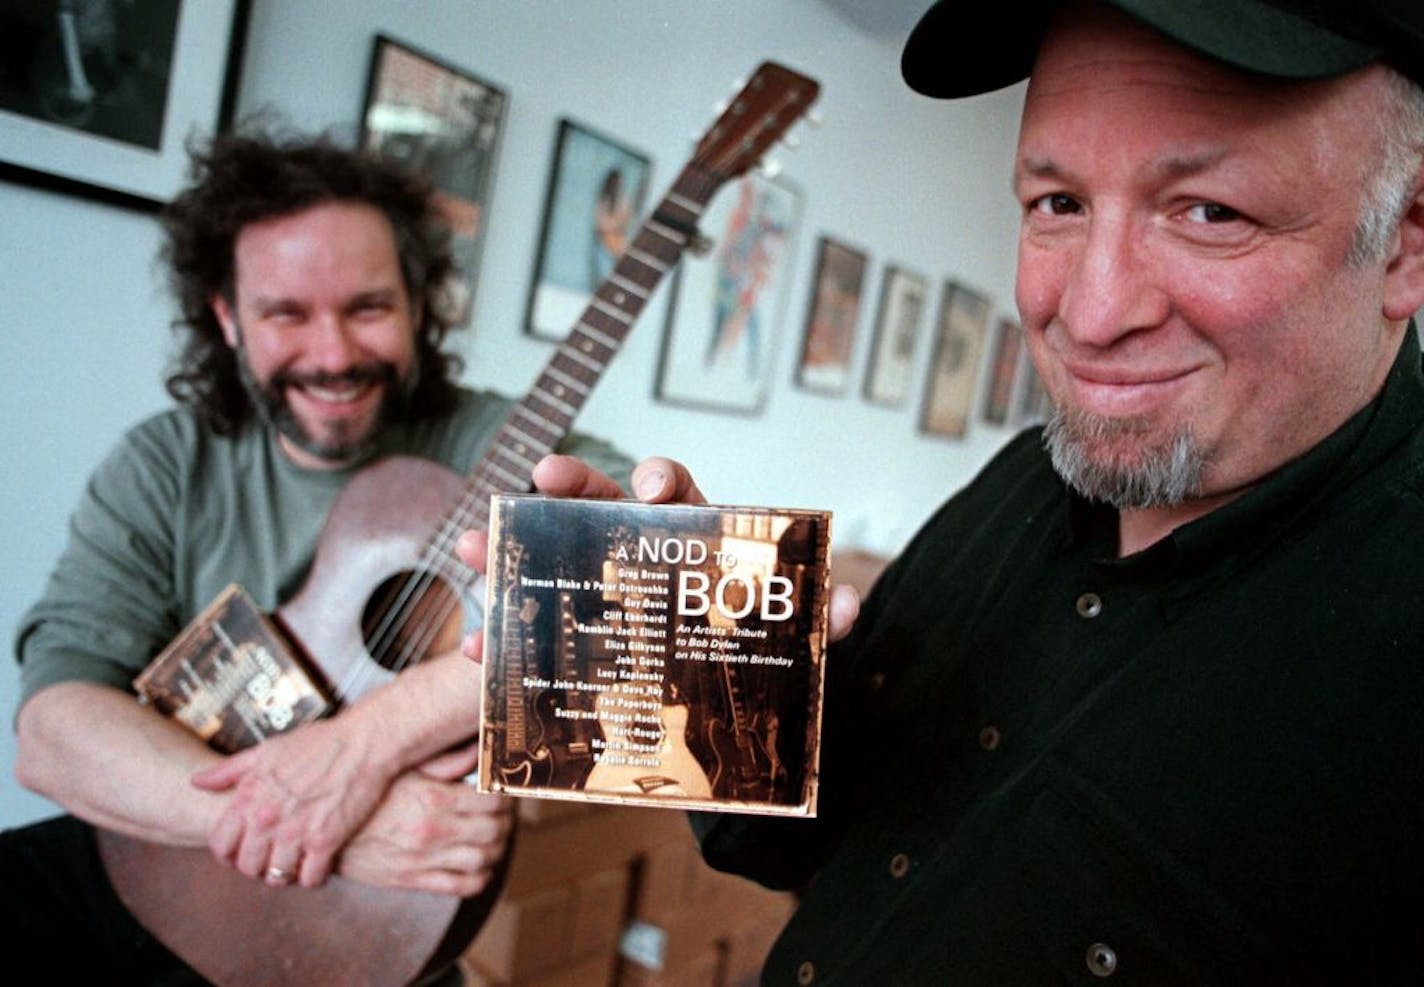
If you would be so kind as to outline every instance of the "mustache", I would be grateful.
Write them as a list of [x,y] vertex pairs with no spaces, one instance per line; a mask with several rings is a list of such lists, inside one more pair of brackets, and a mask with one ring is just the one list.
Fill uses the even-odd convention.
[[397,377],[395,366],[386,362],[372,361],[352,366],[340,372],[316,371],[301,372],[289,370],[278,371],[267,381],[267,389],[271,390],[290,386],[327,388],[351,385],[380,384],[395,384]]

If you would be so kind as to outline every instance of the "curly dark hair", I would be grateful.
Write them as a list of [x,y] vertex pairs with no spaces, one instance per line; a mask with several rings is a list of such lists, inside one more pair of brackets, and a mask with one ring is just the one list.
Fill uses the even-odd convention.
[[454,406],[460,359],[439,349],[451,325],[441,287],[454,270],[447,226],[437,211],[429,183],[373,155],[340,148],[326,138],[280,138],[250,134],[219,135],[205,147],[190,148],[190,184],[160,215],[168,239],[162,254],[180,310],[173,328],[186,337],[165,384],[169,394],[222,436],[236,433],[254,411],[240,378],[237,359],[209,305],[214,294],[233,299],[234,244],[241,229],[254,222],[289,215],[326,202],[367,203],[381,210],[393,228],[403,278],[409,298],[419,303],[420,322],[416,329],[415,388],[409,399],[408,412],[414,419],[438,416]]

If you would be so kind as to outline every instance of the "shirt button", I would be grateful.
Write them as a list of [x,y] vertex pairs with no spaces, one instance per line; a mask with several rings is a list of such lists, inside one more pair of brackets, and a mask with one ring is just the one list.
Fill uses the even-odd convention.
[[1101,613],[1103,606],[1102,599],[1095,593],[1087,592],[1078,597],[1075,604],[1077,612],[1081,617],[1088,619],[1094,618]]
[[796,975],[798,984],[806,987],[814,982],[816,973],[814,964],[809,961],[804,961],[798,966]]
[[979,744],[984,751],[994,751],[999,745],[1001,738],[1000,731],[995,727],[991,725],[982,728],[978,736]]
[[875,672],[870,676],[869,685],[872,692],[877,692],[883,687],[886,675],[882,672]]
[[1086,963],[1090,972],[1096,977],[1103,978],[1113,975],[1117,967],[1117,957],[1115,951],[1107,945],[1102,943],[1094,943],[1088,949],[1086,955]]
[[891,876],[897,879],[903,878],[909,871],[911,862],[909,856],[903,853],[898,853],[891,857],[889,868]]

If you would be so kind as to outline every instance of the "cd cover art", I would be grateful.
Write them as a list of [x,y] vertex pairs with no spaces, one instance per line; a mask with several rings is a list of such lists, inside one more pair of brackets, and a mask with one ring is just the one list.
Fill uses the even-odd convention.
[[506,794],[814,817],[817,794],[820,719],[829,581],[830,513],[748,507],[711,507],[497,495],[492,499],[481,722],[480,789]]

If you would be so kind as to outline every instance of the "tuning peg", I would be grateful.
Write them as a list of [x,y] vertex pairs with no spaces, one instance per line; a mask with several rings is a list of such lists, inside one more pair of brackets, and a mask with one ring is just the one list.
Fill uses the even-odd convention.
[[729,98],[720,100],[713,104],[713,112],[715,116],[720,116],[726,112],[730,104],[730,96]]
[[734,93],[739,93],[747,86],[747,80],[745,76],[735,78],[732,83],[732,89]]
[[801,145],[800,139],[792,135],[786,135],[778,142],[790,150],[797,150]]
[[769,179],[775,179],[783,170],[783,166],[779,161],[773,160],[765,160],[759,164],[759,170],[763,176]]
[[806,123],[813,127],[819,128],[823,124],[823,119],[819,110],[808,110],[804,118]]

